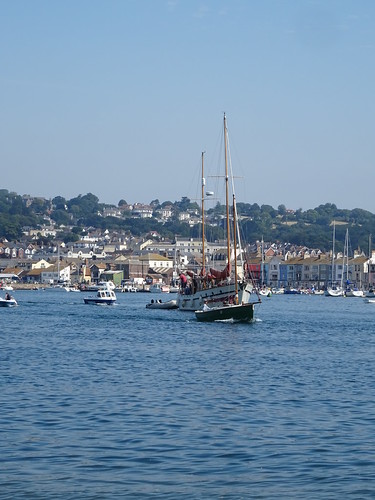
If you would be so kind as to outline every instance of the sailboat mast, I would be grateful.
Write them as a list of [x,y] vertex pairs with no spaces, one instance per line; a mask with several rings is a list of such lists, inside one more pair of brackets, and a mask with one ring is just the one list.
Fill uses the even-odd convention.
[[265,285],[264,284],[264,243],[263,236],[262,234],[261,249],[261,286]]
[[346,245],[346,273],[347,281],[349,281],[349,239],[348,228],[346,231],[345,247]]
[[202,274],[204,277],[205,273],[205,223],[204,218],[205,220],[204,213],[204,189],[205,185],[204,170],[204,153],[203,151],[201,155],[202,167],[202,190],[201,194],[202,198],[201,199],[202,221]]
[[371,268],[372,251],[371,246],[371,242],[372,236],[370,232],[369,237],[369,245],[368,252],[369,256],[368,265],[368,282],[367,284],[369,290],[370,288]]
[[238,286],[237,265],[237,248],[236,227],[236,209],[235,196],[233,193],[233,233],[234,255],[234,264],[235,286],[235,303],[237,306],[238,302]]
[[333,288],[334,284],[334,270],[335,252],[335,221],[333,221],[333,234],[332,253],[332,264],[331,281],[331,285]]
[[58,249],[57,256],[57,261],[58,259],[57,266],[57,283],[59,283],[60,279],[60,246],[58,243],[58,246],[57,251]]
[[225,178],[226,200],[226,217],[227,225],[226,223],[227,229],[227,247],[228,263],[228,267],[230,264],[230,231],[229,208],[229,187],[228,166],[228,162],[227,139],[227,135],[226,116],[224,112],[224,138],[225,160]]

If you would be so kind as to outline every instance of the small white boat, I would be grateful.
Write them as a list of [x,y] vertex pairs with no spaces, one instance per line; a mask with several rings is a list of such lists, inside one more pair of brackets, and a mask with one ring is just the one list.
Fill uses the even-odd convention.
[[340,287],[330,287],[326,289],[325,295],[328,297],[340,297],[344,296],[344,290]]
[[7,293],[5,298],[0,298],[0,307],[13,307],[18,305],[16,299],[8,294]]
[[152,293],[169,293],[169,286],[166,285],[161,283],[155,283],[150,286],[149,291]]
[[171,300],[164,302],[160,301],[162,300],[157,301],[159,300],[154,301],[153,298],[150,303],[146,304],[146,308],[151,309],[178,309],[177,300]]
[[3,284],[5,285],[2,285],[1,289],[5,291],[13,291],[13,287],[12,286],[8,284]]
[[104,289],[98,290],[96,296],[85,298],[84,297],[84,302],[85,304],[106,305],[112,305],[116,303],[117,299],[116,295],[114,291],[108,288]]
[[345,296],[348,297],[364,297],[364,292],[361,290],[354,288],[350,288],[345,291]]
[[101,281],[96,284],[88,285],[83,285],[80,290],[82,291],[89,292],[97,291],[105,289],[114,290],[115,290],[115,286],[113,282],[111,281]]
[[138,292],[138,288],[132,285],[124,285],[121,290],[123,292],[135,293]]

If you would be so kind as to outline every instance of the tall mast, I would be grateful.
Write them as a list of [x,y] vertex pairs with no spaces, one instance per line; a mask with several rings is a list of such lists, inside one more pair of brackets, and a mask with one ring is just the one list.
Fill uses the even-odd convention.
[[59,283],[60,279],[60,246],[58,242],[57,255],[57,283]]
[[368,251],[369,255],[368,266],[368,283],[367,283],[369,290],[370,288],[371,268],[372,251],[371,246],[371,240],[372,236],[370,232],[369,239],[369,247]]
[[332,265],[331,280],[331,285],[333,288],[334,284],[334,270],[335,252],[335,219],[333,222],[333,234],[332,253],[332,262],[331,267]]
[[226,199],[226,210],[227,232],[227,245],[228,265],[229,268],[230,264],[230,231],[229,210],[229,190],[228,183],[229,185],[228,170],[228,162],[227,141],[227,137],[226,116],[224,112],[224,135],[225,157],[225,177]]
[[265,285],[264,284],[264,241],[263,236],[262,234],[261,249],[261,286]]
[[235,303],[237,306],[238,302],[238,285],[237,266],[237,248],[236,227],[236,220],[237,218],[236,213],[236,209],[235,196],[233,193],[233,232],[234,254],[234,264],[235,286]]
[[201,189],[202,189],[201,195],[201,199],[202,221],[202,274],[204,277],[205,273],[205,227],[204,222],[205,224],[204,218],[205,220],[204,213],[204,189],[205,185],[204,170],[204,153],[203,151],[201,155],[202,167],[202,185]]

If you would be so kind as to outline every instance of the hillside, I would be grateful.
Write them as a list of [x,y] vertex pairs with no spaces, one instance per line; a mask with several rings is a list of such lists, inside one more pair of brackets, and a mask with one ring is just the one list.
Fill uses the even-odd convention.
[[[22,196],[3,189],[0,192],[0,239],[17,240],[21,238],[26,227],[39,228],[47,224],[54,224],[62,229],[62,239],[69,241],[78,239],[83,229],[89,227],[112,230],[126,231],[133,235],[138,236],[154,231],[162,237],[173,239],[176,235],[186,237],[199,237],[201,228],[199,222],[199,206],[185,197],[176,202],[154,200],[149,204],[150,215],[147,219],[134,216],[134,207],[128,206],[124,200],[120,200],[117,208],[99,202],[98,197],[90,193],[67,200],[59,196],[50,200],[29,196]],[[339,209],[333,204],[327,203],[312,209],[292,211],[286,209],[282,204],[276,209],[269,205],[252,204],[240,202],[237,206],[245,241],[249,243],[259,240],[263,237],[264,241],[295,244],[328,251],[332,245],[332,221],[336,220],[336,231],[337,249],[342,250],[346,228],[349,228],[351,248],[368,251],[375,225],[375,215],[368,211],[358,208],[353,210]],[[207,230],[207,238],[211,240],[223,238],[223,205],[218,205],[206,212]],[[196,223],[191,225],[179,219],[182,213],[195,213]],[[171,214],[168,218],[162,219],[159,213],[167,206]],[[110,207],[117,210],[118,216],[104,216]]]

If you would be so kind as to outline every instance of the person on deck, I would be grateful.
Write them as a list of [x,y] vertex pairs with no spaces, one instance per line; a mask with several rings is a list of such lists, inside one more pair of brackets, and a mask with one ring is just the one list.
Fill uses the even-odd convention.
[[184,289],[186,288],[187,282],[187,278],[182,272],[180,275],[181,288]]

